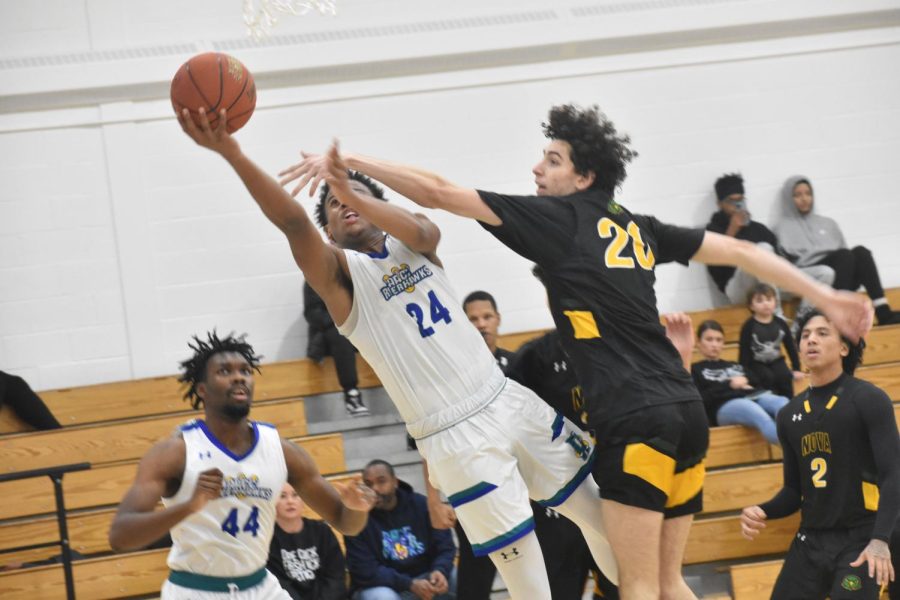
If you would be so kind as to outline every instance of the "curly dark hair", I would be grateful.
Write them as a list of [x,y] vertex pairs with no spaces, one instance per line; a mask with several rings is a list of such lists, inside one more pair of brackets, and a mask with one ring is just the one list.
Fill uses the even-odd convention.
[[[348,174],[351,180],[355,180],[365,185],[376,199],[387,201],[384,195],[384,189],[373,181],[371,178],[357,171],[348,170]],[[319,195],[319,201],[315,208],[315,218],[319,227],[323,229],[328,224],[327,215],[325,208],[325,202],[330,192],[330,187],[327,183],[323,183]]]
[[[864,339],[860,338],[859,342],[855,344],[847,338],[841,334],[841,340],[849,349],[848,355],[842,358],[842,368],[843,372],[849,375],[853,374],[862,361],[866,343]],[[796,339],[798,347],[800,343],[804,329],[807,324],[813,317],[820,316],[831,322],[829,318],[821,312],[815,309],[808,311],[798,318],[797,323],[797,328]]]
[[216,354],[232,352],[237,353],[244,357],[253,369],[259,372],[259,363],[262,356],[256,355],[252,346],[245,341],[246,333],[236,337],[233,332],[223,339],[219,338],[216,331],[207,332],[207,341],[202,340],[196,335],[192,336],[193,342],[187,344],[195,352],[191,358],[180,363],[182,374],[179,378],[179,382],[189,387],[182,398],[189,401],[194,409],[199,409],[204,400],[197,395],[197,385],[206,380],[206,369],[209,359]]
[[544,135],[549,139],[567,142],[571,148],[571,157],[576,173],[585,177],[591,171],[595,176],[592,187],[612,195],[626,178],[626,165],[639,155],[629,147],[631,141],[629,135],[619,135],[614,125],[599,109],[596,105],[583,109],[575,105],[567,104],[551,107],[547,122],[542,123]]

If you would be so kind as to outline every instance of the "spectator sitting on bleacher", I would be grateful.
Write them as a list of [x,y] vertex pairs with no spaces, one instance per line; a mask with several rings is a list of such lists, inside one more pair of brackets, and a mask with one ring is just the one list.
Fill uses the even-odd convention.
[[345,536],[348,569],[350,573],[354,600],[403,600],[421,598],[433,600],[455,600],[455,576],[453,566],[456,549],[450,531],[437,529],[431,526],[426,497],[414,492],[408,484],[397,479],[392,465],[382,460],[372,460],[363,471],[363,481],[377,493],[377,501],[364,530],[356,536]]
[[[753,243],[771,252],[778,252],[779,247],[775,234],[764,225],[751,219],[751,215],[747,208],[747,199],[745,195],[743,178],[738,173],[724,175],[717,179],[714,186],[719,210],[712,215],[705,229],[724,235]],[[730,266],[708,266],[707,269],[718,288],[733,304],[745,303],[748,292],[759,282],[757,278],[746,271]],[[800,269],[811,277],[827,285],[831,285],[835,275],[832,269],[823,265],[810,265]],[[778,297],[776,307],[780,314],[781,297]],[[806,308],[805,298],[801,303],[801,308]]]
[[350,417],[367,416],[371,413],[363,402],[361,393],[358,388],[358,375],[356,365],[356,350],[350,341],[339,333],[323,301],[307,282],[304,282],[304,317],[308,324],[308,334],[307,357],[320,364],[326,355],[333,356],[337,375],[344,394],[345,407]]
[[294,600],[341,600],[346,599],[345,560],[337,539],[330,527],[322,521],[303,517],[304,503],[291,484],[285,484],[281,491],[279,500],[276,506],[276,524],[272,538],[267,566],[268,570],[276,576],[282,586]]
[[855,291],[861,286],[865,288],[873,303],[879,324],[884,325],[900,323],[900,313],[891,309],[886,298],[872,254],[866,247],[858,246],[849,249],[837,222],[830,218],[814,213],[814,198],[810,180],[804,177],[794,176],[786,181],[783,191],[783,214],[775,229],[780,245],[798,267],[826,266],[834,271],[833,288]]
[[0,407],[7,406],[23,421],[37,430],[48,430],[61,428],[60,424],[52,414],[47,406],[22,378],[0,371]]
[[[777,303],[776,292],[772,286],[760,283],[756,285],[747,296],[748,307],[752,315],[742,326],[739,342],[739,361],[747,375],[761,387],[788,398],[793,397],[793,381],[803,379],[795,344],[788,325],[782,318],[775,314]],[[782,353],[782,345],[789,356],[793,370],[789,369]]]
[[742,425],[759,430],[770,443],[778,444],[775,418],[782,407],[790,401],[787,397],[777,395],[767,390],[755,388],[739,363],[720,359],[724,343],[723,327],[715,320],[706,320],[698,328],[699,349],[704,359],[693,364],[691,370],[692,376],[705,404],[710,425]]

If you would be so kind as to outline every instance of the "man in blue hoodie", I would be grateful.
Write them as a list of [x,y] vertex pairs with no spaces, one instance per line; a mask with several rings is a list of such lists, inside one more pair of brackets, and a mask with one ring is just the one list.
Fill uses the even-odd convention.
[[365,529],[357,536],[345,538],[348,569],[350,573],[354,600],[455,600],[455,579],[453,565],[456,549],[449,530],[434,529],[431,525],[425,496],[414,492],[408,484],[397,479],[392,465],[382,460],[371,460],[363,472],[363,479],[376,493],[378,498]]

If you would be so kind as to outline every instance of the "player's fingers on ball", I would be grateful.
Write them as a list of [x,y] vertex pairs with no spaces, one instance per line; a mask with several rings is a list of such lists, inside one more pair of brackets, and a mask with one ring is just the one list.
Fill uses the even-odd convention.
[[227,125],[227,112],[225,108],[224,108],[219,111],[219,121],[216,128],[216,133],[222,133],[226,131]]

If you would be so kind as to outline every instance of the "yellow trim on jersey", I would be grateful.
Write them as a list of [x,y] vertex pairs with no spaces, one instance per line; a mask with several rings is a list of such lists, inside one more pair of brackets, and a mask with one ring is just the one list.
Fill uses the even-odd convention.
[[838,396],[835,395],[834,394],[826,405],[826,410],[830,410],[838,400]]
[[671,491],[666,504],[666,508],[672,508],[684,504],[693,498],[702,490],[705,478],[705,461],[696,465],[676,474],[675,473]]
[[865,509],[872,511],[877,511],[879,503],[880,495],[879,490],[877,485],[872,483],[863,481],[862,484],[862,490]]
[[808,399],[805,399],[803,403],[804,407],[806,413],[811,413],[811,407]]
[[676,463],[674,459],[643,443],[634,443],[626,446],[623,461],[623,472],[639,477],[660,490],[668,496],[673,484]]
[[595,339],[601,337],[594,317],[590,311],[562,311],[568,317],[573,327],[575,339]]

